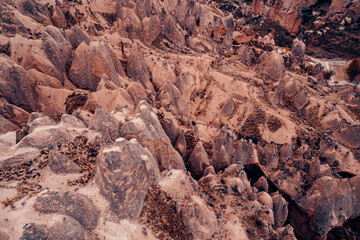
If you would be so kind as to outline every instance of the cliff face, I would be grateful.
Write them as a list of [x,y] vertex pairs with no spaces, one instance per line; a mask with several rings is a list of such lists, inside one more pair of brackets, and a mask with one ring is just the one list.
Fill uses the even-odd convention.
[[28,0],[7,0],[0,3],[0,155],[0,239],[296,239],[295,235],[304,239],[359,239],[360,193],[360,105],[359,88],[350,82],[345,70],[349,60],[359,56],[359,1],[224,1],[146,0],[141,1],[83,0],[42,1]]

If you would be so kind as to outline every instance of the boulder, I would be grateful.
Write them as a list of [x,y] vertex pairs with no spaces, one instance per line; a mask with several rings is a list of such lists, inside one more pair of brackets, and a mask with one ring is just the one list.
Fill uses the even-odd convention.
[[30,114],[29,117],[27,124],[29,127],[29,133],[30,133],[34,132],[36,128],[44,127],[46,126],[55,125],[56,123],[54,120],[47,116],[42,113],[34,112]]
[[65,68],[70,60],[72,52],[70,43],[67,38],[66,35],[57,28],[53,26],[47,26],[44,33],[42,35],[42,48],[45,53],[47,57],[59,72],[58,76],[56,76],[63,84],[65,80],[64,77],[66,70]]
[[107,142],[115,141],[120,135],[120,131],[119,133],[120,128],[119,121],[113,116],[104,110],[99,106],[96,109],[95,113],[91,119],[89,124],[89,128],[96,131],[101,133],[104,141]]
[[235,149],[234,154],[232,161],[232,163],[240,163],[244,165],[256,163],[258,162],[255,146],[254,144],[246,141],[247,140],[242,139],[241,140],[237,142]]
[[227,128],[228,127],[223,127],[218,135],[215,137],[213,147],[213,165],[215,169],[217,172],[225,168],[230,165],[232,158],[232,153],[234,142],[233,135],[232,131]]
[[185,46],[185,35],[184,31],[181,28],[176,22],[175,17],[170,14],[168,14],[165,19],[163,24],[162,33],[172,42],[178,46]]
[[161,181],[159,183],[160,188],[168,194],[173,197],[180,198],[188,198],[194,195],[197,189],[197,183],[186,171],[179,169],[173,169],[169,170],[166,170],[161,173],[162,177]]
[[50,18],[49,13],[46,7],[40,3],[34,0],[24,0],[20,1],[20,8],[22,13],[27,16],[31,18],[44,25],[51,25],[52,23]]
[[95,238],[81,225],[77,221],[70,217],[63,217],[62,221],[58,221],[54,222],[52,226],[50,226],[39,224],[30,223],[25,225],[21,239],[21,240],[34,239],[51,239],[55,240],[70,239],[78,239],[91,240],[95,240]]
[[54,5],[56,6],[50,6],[52,7],[52,11],[51,18],[53,25],[57,27],[63,28],[67,27],[67,21],[64,13],[61,8],[60,8],[58,4]]
[[126,121],[121,129],[121,135],[128,139],[135,138],[145,147],[149,150],[157,161],[160,170],[162,171],[166,169],[185,169],[184,163],[180,155],[173,147],[169,138],[164,131],[157,116],[153,111],[151,106],[147,103],[145,101],[141,101],[138,106],[136,110],[136,116],[131,118],[127,121]]
[[222,109],[221,109],[224,115],[227,116],[231,116],[235,109],[234,99],[232,97],[230,98],[223,104]]
[[79,25],[76,25],[71,28],[72,29],[66,30],[66,35],[68,38],[73,48],[75,49],[83,42],[84,42],[89,45],[91,41],[91,40],[87,33],[83,31],[82,30]]
[[144,100],[145,102],[148,98],[148,97],[144,88],[139,82],[133,82],[128,86],[127,90],[129,94],[132,98],[136,106],[137,105],[138,105],[140,101]]
[[263,175],[262,177],[261,177],[257,180],[253,186],[257,188],[259,191],[263,191],[268,192],[269,188],[269,186],[267,180]]
[[63,128],[64,127],[58,126],[48,126],[50,127],[44,126],[46,127],[41,127],[37,128],[31,133],[23,138],[21,140],[18,144],[19,147],[29,147],[41,149],[47,147],[56,146],[60,143],[63,143],[71,140],[71,137],[68,131]]
[[0,55],[0,94],[11,104],[13,104],[22,108],[29,112],[35,111],[39,109],[38,101],[38,94],[36,90],[35,80],[26,72],[24,68],[23,68],[7,57]]
[[273,210],[275,222],[275,225],[277,228],[282,227],[287,219],[288,213],[288,204],[286,201],[280,194],[276,193],[276,194],[272,196],[273,206]]
[[[28,30],[24,25],[16,16],[14,12],[5,8],[2,10],[0,9],[1,14],[0,19],[1,19],[0,23],[0,27],[2,30],[2,34],[5,36],[9,37],[13,37],[17,34],[24,36],[29,34]],[[4,5],[0,4],[1,8],[2,7]]]
[[192,152],[188,161],[187,164],[189,167],[189,171],[191,172],[195,179],[199,179],[202,176],[205,169],[210,166],[210,161],[202,143],[199,141],[196,145]]
[[294,78],[287,75],[280,81],[278,89],[279,95],[280,96],[282,96],[282,100],[286,102],[284,103],[289,103],[293,106],[300,110],[300,109],[304,108],[308,101],[307,92],[306,94],[305,90],[300,87],[298,81],[294,79]]
[[350,148],[355,149],[359,149],[360,147],[360,125],[350,125],[340,131],[335,133],[335,138],[341,143]]
[[266,55],[263,60],[262,65],[262,69],[265,74],[269,77],[274,80],[279,80],[284,76],[285,70],[284,60],[283,57],[274,50],[273,51]]
[[181,93],[178,88],[171,83],[172,82],[167,82],[159,91],[159,93],[157,99],[160,103],[160,105],[164,107],[167,111],[172,112],[174,115],[187,116],[187,104],[183,97],[182,97]]
[[187,147],[185,135],[183,130],[182,129],[174,145],[175,148],[183,158],[186,156],[187,151]]
[[23,109],[12,104],[9,104],[5,99],[1,98],[0,99],[0,114],[5,118],[14,124],[18,127],[19,127],[23,126],[21,125],[28,121],[29,115],[30,114]]
[[111,211],[115,213],[120,219],[134,219],[139,216],[144,203],[144,199],[150,187],[157,183],[159,179],[159,171],[155,160],[149,151],[134,139],[129,141],[123,138],[118,138],[112,146],[105,147],[98,157],[98,162],[97,181],[100,191],[109,202]]
[[0,116],[0,134],[4,134],[11,131],[15,131],[19,128],[17,126],[5,118],[1,115]]
[[86,229],[91,231],[97,227],[100,215],[100,211],[88,197],[82,194],[77,193],[63,192],[57,192],[52,191],[48,192],[44,192],[38,196],[34,205],[35,210],[45,214],[50,214],[54,213],[66,215],[75,219]]
[[258,192],[257,195],[257,201],[259,202],[268,208],[272,210],[273,208],[273,201],[271,196],[267,193],[262,191],[263,192]]
[[[308,214],[309,218],[307,221],[312,223],[308,232],[312,232],[316,235],[324,236],[332,229],[337,226],[341,226],[347,219],[359,216],[360,212],[360,203],[358,197],[360,193],[360,176],[356,176],[348,179],[335,179],[329,176],[325,176],[316,180],[312,186],[307,192],[305,196],[298,201],[298,205]],[[298,224],[295,220],[294,224]]]
[[103,42],[92,42],[88,45],[86,41],[82,41],[82,42],[77,48],[74,55],[69,73],[69,78],[72,83],[78,87],[84,89],[95,91],[104,73],[106,74],[115,85],[119,87],[122,85],[120,81],[119,76],[125,76],[124,71],[119,60],[116,55],[108,44]]
[[216,231],[218,227],[217,220],[216,216],[214,212],[208,209],[208,208],[201,198],[193,195],[190,199],[190,203],[181,208],[181,213],[182,219],[185,225],[193,235],[194,239],[211,239],[213,235]]
[[305,51],[305,45],[303,41],[297,39],[297,38],[295,39],[294,39],[292,48],[291,50],[293,62],[298,63],[304,63]]
[[175,145],[179,137],[179,135],[181,132],[177,123],[177,121],[175,117],[172,113],[166,112],[164,112],[162,116],[162,114],[159,114],[159,119],[162,127],[166,134],[169,138],[172,144]]
[[141,52],[137,43],[135,43],[132,47],[130,55],[128,59],[127,68],[127,72],[129,76],[133,81],[137,81],[141,83],[145,89],[154,90],[154,88],[150,81],[150,75],[147,68],[142,52]]
[[161,31],[161,23],[159,17],[156,15],[151,15],[150,17],[146,17],[142,20],[141,25],[142,23],[142,40],[147,44],[152,44],[152,43],[159,35]]
[[59,174],[79,173],[81,169],[80,167],[66,156],[58,151],[54,150],[51,150],[49,156],[49,166],[52,172]]

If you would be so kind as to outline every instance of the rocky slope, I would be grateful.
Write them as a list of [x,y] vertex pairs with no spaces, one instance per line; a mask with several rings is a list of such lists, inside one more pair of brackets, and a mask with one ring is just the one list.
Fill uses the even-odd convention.
[[359,88],[350,83],[345,70],[349,59],[359,56],[359,1],[228,1],[142,0],[138,1],[86,0],[5,0],[0,3],[0,177],[0,239],[360,239],[360,101]]

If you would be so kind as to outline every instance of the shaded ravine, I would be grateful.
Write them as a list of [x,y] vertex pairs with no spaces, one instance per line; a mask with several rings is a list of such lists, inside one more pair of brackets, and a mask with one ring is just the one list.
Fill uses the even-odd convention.
[[[265,174],[262,170],[261,167],[255,164],[249,164],[251,165],[246,165],[244,169],[252,185],[262,176],[266,178],[269,185],[269,193],[274,193],[278,191],[281,195],[288,203],[288,215],[285,224],[290,224],[294,228],[295,232],[295,236],[299,239],[303,240],[312,239],[320,239],[320,235],[316,233],[312,226],[316,226],[311,221],[311,217],[307,213],[289,196],[278,188],[276,186]],[[350,218],[342,225],[334,228],[326,235],[328,240],[349,239],[359,239],[360,235],[360,216],[354,219]]]

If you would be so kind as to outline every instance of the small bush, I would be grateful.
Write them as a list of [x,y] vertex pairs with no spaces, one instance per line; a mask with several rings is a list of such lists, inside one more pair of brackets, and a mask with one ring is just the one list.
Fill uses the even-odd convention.
[[348,76],[350,81],[353,82],[358,83],[360,75],[360,59],[358,58],[356,58],[350,63],[346,70]]
[[348,76],[350,81],[354,83],[355,85],[354,90],[360,82],[360,58],[356,58],[350,63],[346,70]]

